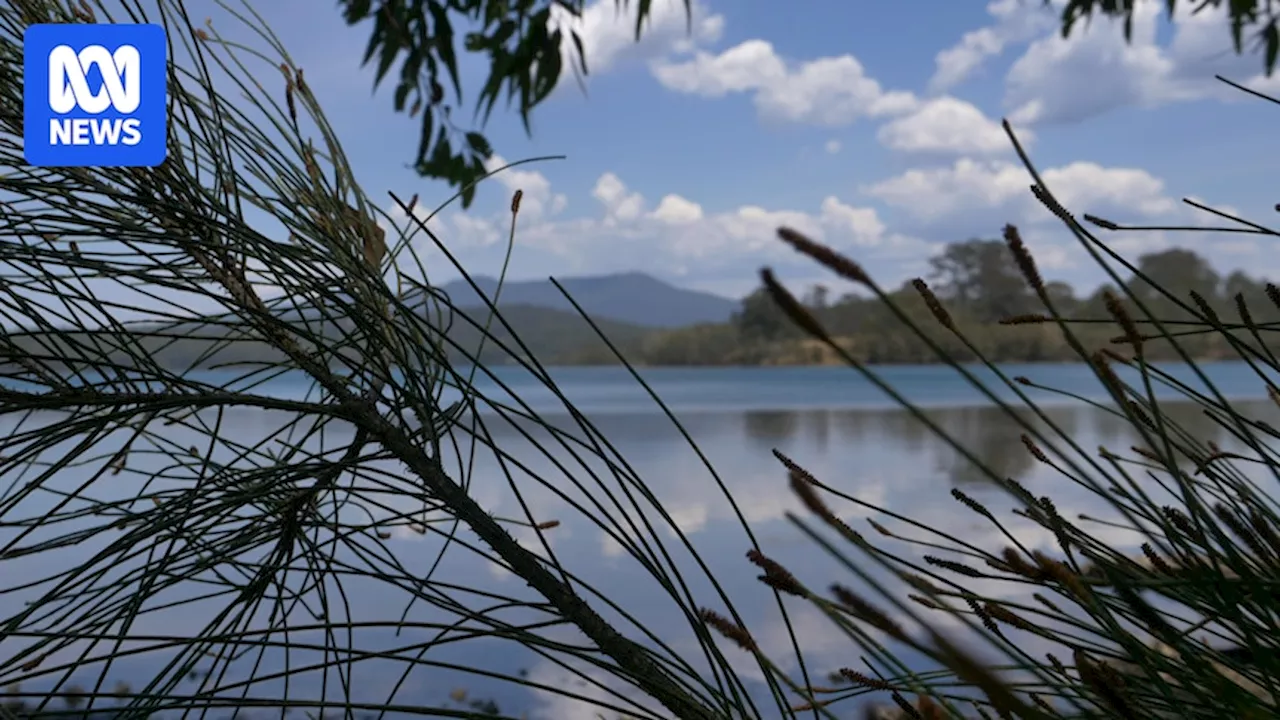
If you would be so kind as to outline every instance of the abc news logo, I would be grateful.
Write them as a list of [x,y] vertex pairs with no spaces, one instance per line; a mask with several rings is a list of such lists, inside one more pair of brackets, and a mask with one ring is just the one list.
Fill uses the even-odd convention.
[[[131,45],[122,45],[112,52],[100,45],[88,46],[77,52],[68,45],[59,45],[49,53],[49,106],[54,113],[65,115],[78,109],[84,113],[98,115],[111,108],[122,115],[134,114],[141,102],[140,57],[138,49]],[[104,118],[100,117],[50,118],[50,145],[137,145],[142,139],[142,121],[133,117]],[[96,93],[90,90],[87,71],[96,67],[102,75],[101,87]]]
[[24,153],[29,164],[43,166],[156,166],[167,156],[167,44],[162,26],[151,24],[102,24],[41,24],[29,26],[24,34]]

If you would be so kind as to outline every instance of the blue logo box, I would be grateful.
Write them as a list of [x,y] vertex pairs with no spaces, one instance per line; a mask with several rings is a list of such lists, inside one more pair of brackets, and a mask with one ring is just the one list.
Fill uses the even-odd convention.
[[24,156],[34,166],[134,166],[153,167],[161,164],[167,156],[167,43],[163,27],[156,24],[38,24],[29,26],[24,33]]

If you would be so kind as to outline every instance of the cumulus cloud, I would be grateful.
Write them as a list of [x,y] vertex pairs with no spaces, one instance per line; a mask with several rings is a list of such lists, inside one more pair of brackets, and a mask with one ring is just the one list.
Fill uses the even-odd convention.
[[[999,123],[989,118],[973,104],[950,96],[943,96],[925,102],[909,114],[893,120],[880,128],[876,137],[882,144],[896,150],[910,152],[943,153],[984,155],[1008,152],[1011,148],[1010,141]],[[1027,130],[1019,134],[1022,141],[1030,141],[1033,135]]]
[[[928,245],[917,239],[891,230],[875,208],[855,205],[833,195],[808,208],[769,207],[752,203],[712,211],[697,199],[670,192],[651,200],[613,172],[603,172],[591,187],[590,196],[571,217],[564,211],[571,203],[542,173],[517,167],[495,176],[507,192],[524,191],[515,237],[515,261],[520,268],[537,267],[558,275],[642,271],[668,277],[683,275],[696,266],[700,283],[733,282],[733,291],[719,285],[716,290],[734,293],[752,283],[761,262],[773,263],[784,273],[788,267],[811,269],[811,265],[776,241],[776,228],[786,224],[845,251],[856,248],[865,255],[890,259],[916,256]],[[511,219],[505,200],[495,212],[445,210],[430,220],[429,228],[474,273],[473,254],[506,242]],[[393,225],[404,226],[404,213],[394,208],[388,212]],[[421,220],[432,212],[422,204],[414,210]],[[424,239],[414,247],[429,251],[431,244]],[[495,157],[495,167],[505,162]]]
[[824,150],[829,154],[838,154],[842,148],[842,144],[840,141],[832,139],[827,141],[824,146]]
[[958,43],[939,52],[935,58],[936,70],[929,83],[930,91],[937,93],[944,92],[962,83],[979,70],[988,59],[999,55],[1010,46],[1024,43],[1058,27],[1057,14],[1038,3],[1027,3],[1020,0],[994,0],[987,5],[987,12],[994,19],[994,24],[964,34]]
[[967,33],[954,45],[939,52],[935,58],[936,69],[928,85],[932,93],[944,93],[969,79],[993,58],[1022,47],[1005,78],[1005,103],[1010,119],[1021,125],[1077,122],[1125,105],[1148,107],[1207,98],[1240,98],[1240,94],[1213,79],[1217,73],[1257,89],[1276,89],[1280,81],[1268,81],[1258,73],[1261,59],[1252,53],[1236,54],[1231,45],[1225,8],[1208,7],[1193,14],[1185,7],[1169,22],[1160,3],[1138,3],[1135,7],[1131,41],[1125,41],[1121,22],[1101,15],[1074,28],[1069,38],[1060,37],[1061,0],[1046,4],[1019,0],[992,0],[987,7],[992,23]]
[[703,218],[703,212],[700,205],[674,194],[667,194],[661,201],[652,214],[655,219],[674,225],[683,225],[696,222]]
[[[703,3],[694,2],[688,15],[684,0],[653,0],[640,40],[635,37],[635,7],[630,5],[624,6],[611,0],[598,0],[585,8],[579,17],[575,17],[558,5],[552,5],[553,25],[566,31],[576,31],[582,43],[589,74],[606,72],[627,60],[646,60],[689,52],[698,47],[717,40],[723,31],[724,16],[712,13]],[[573,43],[567,42],[563,46],[566,68],[577,66]]]
[[[1022,166],[1009,161],[962,158],[948,166],[911,169],[899,175],[861,188],[863,192],[902,213],[903,228],[917,236],[955,241],[970,237],[996,237],[1005,223],[1017,224],[1042,269],[1085,271],[1094,265],[1056,218],[1030,194],[1031,179]],[[1170,194],[1163,180],[1140,168],[1108,167],[1082,161],[1040,171],[1056,198],[1077,217],[1086,212],[1122,224],[1204,226],[1216,224],[1212,217],[1189,208]],[[1202,251],[1211,243],[1215,253],[1258,257],[1259,245],[1251,239],[1226,240],[1207,232],[1117,232],[1105,234],[1109,247],[1129,257],[1177,246]],[[1075,281],[1093,282],[1096,278],[1079,276]]]
[[1260,59],[1252,53],[1237,55],[1231,46],[1224,9],[1207,8],[1193,15],[1185,11],[1174,18],[1171,40],[1163,44],[1159,26],[1167,22],[1158,3],[1141,3],[1135,7],[1132,41],[1126,44],[1120,22],[1099,18],[1074,30],[1069,40],[1053,32],[1031,43],[1010,69],[1006,79],[1005,105],[1011,110],[1011,119],[1021,124],[1077,122],[1122,106],[1135,105],[1146,107],[1210,98],[1238,99],[1243,96],[1214,79],[1216,73],[1258,89],[1273,89],[1280,84],[1259,75]]
[[[493,178],[513,195],[518,190],[522,192],[520,211],[521,217],[534,222],[559,214],[567,207],[567,197],[561,193],[552,193],[549,180],[541,173],[516,167],[497,173]],[[508,161],[495,153],[486,163],[486,169],[491,172],[503,167]]]
[[[1006,220],[1018,222],[1055,220],[1029,193],[1030,178],[1023,167],[1007,161],[985,161],[963,158],[946,167],[912,170],[864,188],[868,194],[905,211],[917,219],[931,223],[948,223],[962,215],[976,211],[990,215],[990,210],[1001,210]],[[1076,162],[1068,165],[1042,171],[1045,182],[1064,205],[1076,212],[1113,213],[1150,217],[1173,211],[1177,204],[1165,194],[1163,181],[1143,170],[1132,168],[1108,168],[1089,162]]]
[[770,42],[754,38],[716,54],[700,50],[690,59],[682,62],[658,61],[653,64],[653,75],[666,87],[678,92],[713,98],[734,94],[750,94],[760,114],[769,119],[831,127],[846,125],[862,117],[886,117],[909,111],[919,102],[911,92],[887,91],[874,79],[867,75],[861,63],[851,55],[815,59],[798,64],[789,63],[778,55]]
[[592,194],[604,207],[606,213],[605,218],[606,224],[615,224],[620,221],[631,221],[639,217],[643,204],[643,199],[640,194],[629,190],[616,174],[607,171],[598,180],[593,190]]

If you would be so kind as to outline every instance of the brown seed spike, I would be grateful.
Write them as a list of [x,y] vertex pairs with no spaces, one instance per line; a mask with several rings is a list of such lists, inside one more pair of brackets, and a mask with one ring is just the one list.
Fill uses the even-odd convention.
[[764,555],[759,550],[753,549],[747,552],[746,556],[751,562],[764,570],[765,574],[757,578],[763,583],[781,592],[805,598],[809,595],[793,574],[780,564]]
[[1267,283],[1265,287],[1265,292],[1274,305],[1280,308],[1280,289],[1272,283]]
[[905,640],[906,636],[905,632],[882,611],[846,587],[835,583],[831,588],[832,593],[843,608],[852,616],[863,621],[896,639]]
[[777,281],[771,270],[766,268],[761,271],[761,278],[766,290],[775,302],[789,318],[793,322],[812,336],[829,344],[834,344],[826,331],[812,314],[784,287]]
[[518,214],[523,194],[522,189],[517,189],[513,195],[511,203],[511,212],[513,215]]
[[1115,231],[1121,228],[1115,223],[1089,214],[1085,214],[1082,216],[1085,221],[1095,225],[1103,229]]
[[998,323],[1002,325],[1012,325],[1039,324],[1048,322],[1052,322],[1052,318],[1042,314],[1021,314],[998,319]]
[[1038,460],[1046,464],[1052,464],[1047,455],[1041,449],[1027,434],[1023,433],[1021,436],[1021,441],[1030,453]]
[[46,653],[38,656],[32,660],[25,663],[20,668],[27,673],[39,667],[48,657],[50,653]]
[[1032,185],[1030,189],[1035,197],[1052,213],[1065,223],[1072,225],[1076,224],[1075,220],[1067,210],[1043,187],[1039,185]]
[[830,248],[814,241],[797,231],[787,227],[780,227],[777,232],[780,239],[793,247],[797,251],[812,258],[824,266],[850,281],[865,285],[870,285],[871,281],[860,266],[850,259],[836,252]]
[[1026,280],[1042,299],[1048,296],[1041,276],[1032,257],[1026,247],[1016,226],[1009,224],[1003,229],[1003,235],[1007,245],[1012,253],[1019,268]]
[[1255,323],[1249,310],[1248,305],[1243,293],[1237,293],[1233,298],[1235,304],[1242,323],[1251,329],[1255,327]]
[[1141,357],[1143,348],[1143,337],[1137,328],[1136,324],[1127,309],[1118,297],[1109,291],[1104,291],[1104,306],[1120,326],[1124,333],[1125,341],[1132,346],[1136,355]]
[[378,267],[387,252],[386,231],[374,221],[362,215],[356,208],[348,206],[345,212],[346,218],[352,225],[361,238],[363,255],[366,262],[372,267]]
[[872,689],[881,690],[890,690],[892,685],[881,679],[869,676],[849,668],[841,667],[837,672],[852,683]]
[[743,649],[754,652],[756,648],[755,642],[744,628],[714,611],[703,607],[699,612],[699,616],[705,624],[713,628],[729,639],[733,641]]
[[955,327],[951,317],[948,312],[924,280],[920,278],[916,278],[911,281],[914,287],[924,300],[926,305],[939,323],[945,328],[955,332]]
[[986,629],[993,633],[999,634],[1001,630],[988,613],[985,607],[980,604],[974,596],[966,596],[965,600],[973,612],[980,620]]
[[1220,324],[1220,320],[1216,311],[1201,294],[1194,290],[1192,290],[1188,292],[1192,300],[1205,316],[1212,324]]
[[963,504],[975,512],[990,518],[994,516],[979,502],[975,500],[957,488],[952,488],[950,492],[954,499]]

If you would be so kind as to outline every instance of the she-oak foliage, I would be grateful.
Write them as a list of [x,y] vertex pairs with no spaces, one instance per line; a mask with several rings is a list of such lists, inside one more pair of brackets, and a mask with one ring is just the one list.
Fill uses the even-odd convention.
[[[488,367],[447,361],[448,320],[466,321],[430,283],[419,247],[449,248],[417,219],[398,223],[362,192],[302,73],[247,6],[241,12],[263,51],[223,42],[215,26],[199,27],[177,0],[111,2],[117,17],[164,22],[172,42],[170,159],[160,168],[31,168],[21,158],[21,36],[29,23],[112,21],[105,4],[20,0],[0,7],[0,421],[0,595],[13,610],[0,619],[0,713],[63,711],[79,717],[185,715],[242,711],[511,718],[494,711],[404,701],[400,691],[427,676],[463,672],[489,683],[592,701],[601,715],[664,720],[849,717],[869,695],[896,703],[900,717],[1135,718],[1275,718],[1280,678],[1275,578],[1280,575],[1277,426],[1224,398],[1183,346],[1185,337],[1217,335],[1280,405],[1280,362],[1270,342],[1280,323],[1259,321],[1251,303],[1280,303],[1274,284],[1253,302],[1241,293],[1226,316],[1196,292],[1162,287],[1098,234],[1146,232],[1064,209],[1021,149],[1033,193],[1114,283],[1101,318],[1064,318],[1015,226],[1004,228],[1004,246],[1041,310],[1037,324],[1055,329],[1096,374],[1110,401],[1089,403],[1133,430],[1132,448],[1085,448],[1025,392],[1053,389],[1030,377],[1013,377],[972,349],[991,381],[959,362],[854,260],[784,227],[778,239],[876,299],[1023,431],[1007,447],[1045,465],[1058,482],[1031,489],[991,467],[834,341],[827,327],[766,270],[762,285],[788,319],[900,405],[1004,494],[998,507],[953,490],[958,507],[994,532],[968,538],[859,499],[842,477],[821,478],[779,451],[777,471],[805,508],[790,522],[848,573],[830,577],[773,560],[712,465],[689,477],[730,508],[771,617],[745,619],[658,496],[508,334],[522,368],[562,401],[571,427],[556,426],[516,398],[487,394],[473,379]],[[631,599],[591,585],[555,553],[554,531],[566,522],[614,541],[648,587],[643,612],[663,605],[679,650],[632,613]],[[222,330],[211,354],[241,342],[270,343],[282,358],[230,368],[219,378],[159,364],[141,342],[191,334],[193,321]],[[563,688],[498,668],[460,666],[438,652],[469,642],[520,650],[576,679]],[[815,667],[791,622],[799,607],[812,610],[831,639],[849,643],[839,667]],[[491,472],[520,503],[518,518],[492,515],[472,491],[475,452],[501,458]],[[1168,413],[1170,390],[1236,439],[1228,448],[1205,442]],[[404,600],[401,617],[361,618],[347,591],[373,585],[383,601]],[[922,279],[911,283],[935,327],[968,342],[945,303]],[[520,580],[495,590],[437,568],[461,553],[461,568],[495,566]],[[302,398],[273,397],[260,385],[285,373],[311,382]],[[523,500],[534,488],[560,496],[565,517],[538,517]],[[1192,386],[1146,355],[1156,338],[1200,384]],[[1275,239],[1280,231],[1215,210],[1227,231]],[[114,669],[150,654],[154,676],[114,686]],[[529,432],[527,450],[495,444],[491,428],[500,421]],[[1071,512],[1064,492],[1082,493],[1109,510],[1089,519]],[[353,679],[371,664],[393,687],[381,698]],[[1081,340],[1077,325],[1107,323],[1116,339],[1101,345]],[[259,81],[282,66],[288,82],[269,91]],[[364,644],[379,629],[398,638],[390,648]],[[252,440],[233,427],[247,416],[262,424]],[[393,197],[406,219],[415,201]]]

